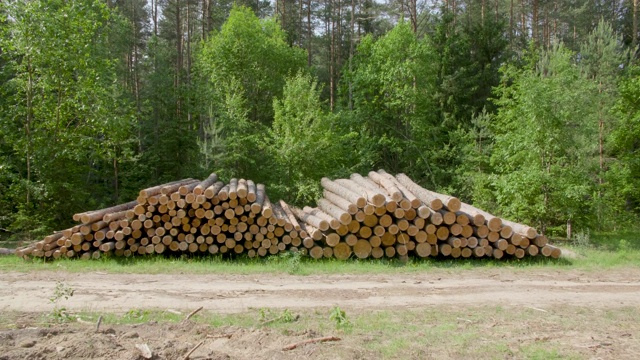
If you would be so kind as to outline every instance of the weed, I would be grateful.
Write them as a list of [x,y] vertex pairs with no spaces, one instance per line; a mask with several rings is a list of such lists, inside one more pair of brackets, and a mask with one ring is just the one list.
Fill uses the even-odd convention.
[[74,289],[66,285],[62,282],[58,281],[55,286],[53,295],[48,299],[54,306],[50,314],[50,318],[57,322],[62,322],[67,321],[71,319],[70,315],[65,307],[59,305],[59,301],[62,299],[66,300],[74,294]]
[[287,251],[287,252],[280,253],[277,257],[275,257],[272,261],[278,264],[284,265],[287,273],[292,275],[300,273],[301,267],[301,261],[302,255],[298,252]]
[[337,329],[348,329],[351,327],[351,323],[348,318],[345,311],[340,308],[341,307],[336,306],[335,307],[331,309],[330,314],[329,316],[330,320],[334,321]]
[[144,317],[148,315],[148,311],[139,309],[130,309],[123,317],[124,319],[128,321],[139,321],[143,319]]
[[632,249],[631,243],[625,239],[621,239],[619,242],[618,249],[618,251],[625,252],[626,252]]
[[286,323],[290,323],[296,321],[299,317],[299,315],[294,315],[289,309],[285,309],[280,313],[276,311],[269,309],[263,308],[259,308],[259,321],[264,325],[271,323],[277,322]]
[[587,230],[582,230],[574,234],[573,239],[574,245],[580,248],[587,248],[591,246],[591,239],[590,232],[587,228]]
[[291,310],[285,309],[282,314],[282,322],[286,322],[287,323],[292,322],[296,320],[297,316],[290,312],[290,311]]

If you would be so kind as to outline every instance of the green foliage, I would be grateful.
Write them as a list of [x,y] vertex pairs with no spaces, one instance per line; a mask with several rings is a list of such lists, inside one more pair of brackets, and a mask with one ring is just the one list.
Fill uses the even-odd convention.
[[543,232],[548,225],[561,224],[567,220],[586,221],[591,213],[589,198],[593,195],[593,184],[589,177],[593,172],[593,162],[588,150],[594,139],[594,123],[590,120],[593,113],[593,84],[582,77],[572,60],[572,53],[559,44],[553,50],[543,53],[535,66],[521,70],[508,66],[504,70],[505,82],[497,90],[498,98],[495,103],[499,108],[492,127],[495,139],[491,161],[495,173],[494,177],[495,199],[500,208],[500,214],[515,220],[538,225]]
[[623,220],[625,213],[632,212],[637,216],[640,212],[640,158],[638,154],[640,146],[640,100],[640,69],[635,67],[630,70],[630,76],[622,81],[619,86],[620,95],[616,103],[614,111],[617,116],[617,122],[614,129],[611,133],[608,142],[613,160],[610,164],[607,181],[610,188],[609,195],[617,197],[615,216]]
[[74,289],[66,285],[62,282],[58,281],[55,286],[53,295],[49,299],[50,303],[54,304],[54,307],[48,316],[56,322],[63,322],[67,321],[71,319],[70,315],[65,307],[59,305],[59,303],[62,299],[67,300],[74,294]]
[[612,110],[618,95],[617,81],[626,69],[629,55],[629,51],[622,47],[622,37],[614,33],[611,26],[601,20],[598,25],[587,37],[581,47],[579,65],[586,77],[592,81],[597,92],[594,103],[595,107],[592,121],[598,124],[598,139],[590,146],[599,155],[599,167],[595,176],[598,180],[596,185],[598,193],[593,200],[595,209],[597,213],[597,223],[600,228],[609,227],[619,212],[621,201],[620,193],[616,187],[617,176],[615,172],[609,174],[609,168],[611,156],[610,135],[616,124],[616,115]]
[[587,228],[586,230],[582,230],[574,234],[573,239],[574,244],[578,247],[585,248],[589,247],[593,244],[591,244],[590,232]]
[[302,267],[303,267],[302,262],[302,256],[300,252],[295,252],[289,251],[287,252],[282,252],[278,257],[277,262],[283,262],[286,267],[286,272],[292,275],[299,274]]
[[336,329],[348,330],[351,329],[352,325],[346,314],[346,312],[339,307],[335,306],[330,310],[329,319],[333,321],[335,324]]
[[429,162],[435,147],[431,130],[434,123],[431,95],[434,83],[433,53],[425,43],[418,40],[407,23],[402,22],[378,40],[368,35],[361,40],[354,61],[353,70],[345,73],[341,90],[345,109],[353,109],[351,115],[344,117],[348,124],[350,130],[359,134],[355,147],[360,151],[358,167],[360,172],[367,172],[374,168],[380,167],[392,172],[406,171],[419,177],[426,177],[430,172]]
[[5,101],[0,123],[6,157],[3,161],[2,180],[8,182],[6,195],[15,208],[9,227],[14,230],[41,233],[50,226],[67,222],[71,214],[82,209],[113,201],[110,191],[112,181],[117,181],[112,172],[114,162],[131,160],[134,128],[131,108],[116,80],[115,63],[117,54],[110,53],[110,41],[114,30],[127,25],[101,1],[88,0],[69,2],[58,0],[37,1],[10,1],[3,5],[13,21],[7,23],[7,36],[3,36],[0,44],[7,60],[6,69],[14,75],[3,86]]
[[282,312],[273,309],[263,308],[259,308],[259,321],[263,324],[270,324],[276,322],[285,323],[289,323],[294,322],[299,319],[299,315],[293,314],[289,309],[285,309],[281,311]]
[[234,89],[248,102],[248,119],[269,126],[273,118],[273,110],[272,105],[273,97],[281,94],[287,76],[294,74],[305,65],[305,55],[301,49],[290,47],[286,42],[286,36],[274,20],[261,20],[247,7],[234,7],[221,30],[213,33],[203,46],[197,60],[200,73],[207,80],[209,92],[225,94],[230,88],[224,87],[233,82],[239,83]]
[[276,195],[299,204],[308,204],[320,197],[320,179],[325,176],[332,176],[340,172],[346,152],[343,147],[344,137],[334,131],[336,117],[324,110],[320,98],[320,91],[311,76],[300,72],[295,76],[288,79],[283,91],[283,99],[275,99],[273,105],[275,115],[270,134],[272,143],[269,148],[272,160],[277,167],[274,172],[278,176],[271,181],[270,188],[276,190]]
[[273,97],[281,97],[286,77],[295,73],[304,66],[304,53],[301,49],[290,47],[286,42],[285,35],[274,20],[259,20],[252,11],[244,7],[234,7],[229,17],[219,32],[214,32],[204,44],[199,52],[194,65],[199,82],[198,87],[198,98],[200,115],[203,119],[204,134],[200,149],[205,158],[203,166],[209,169],[218,169],[221,174],[227,176],[243,176],[264,182],[267,172],[265,157],[265,145],[268,129],[273,120]]

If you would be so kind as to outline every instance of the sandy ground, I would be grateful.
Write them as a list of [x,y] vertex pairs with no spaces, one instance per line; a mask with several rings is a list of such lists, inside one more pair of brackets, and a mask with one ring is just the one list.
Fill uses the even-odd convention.
[[165,275],[46,272],[20,273],[3,273],[0,280],[0,311],[36,312],[49,311],[54,307],[49,301],[58,280],[74,289],[74,295],[63,303],[66,308],[72,310],[103,311],[128,311],[135,308],[154,309],[193,309],[203,306],[207,310],[224,313],[242,312],[255,307],[282,308],[309,308],[338,305],[342,308],[376,309],[401,306],[416,307],[430,305],[491,303],[495,305],[515,305],[539,307],[562,304],[603,308],[627,306],[640,306],[640,269],[594,272],[492,269],[447,272],[442,270],[425,273],[382,275],[341,275],[299,276],[266,274],[244,275]]
[[[427,272],[384,275],[343,275],[301,276],[264,274],[250,275],[167,275],[43,272],[21,273],[0,273],[0,316],[8,316],[13,324],[4,330],[0,325],[0,360],[27,359],[143,359],[136,345],[148,344],[155,359],[183,359],[187,352],[202,343],[189,359],[428,359],[505,358],[509,359],[563,357],[593,359],[639,359],[640,353],[640,269],[589,271],[543,269],[529,270],[500,268],[450,271],[439,269]],[[74,289],[74,296],[60,303],[70,311],[125,312],[135,309],[177,310],[184,314],[201,306],[212,313],[241,313],[261,308],[288,309],[308,318],[326,318],[327,308],[337,305],[351,314],[390,310],[397,314],[405,309],[416,312],[439,310],[452,315],[451,339],[444,344],[430,342],[427,334],[442,332],[439,324],[421,323],[417,333],[406,333],[408,342],[403,345],[386,344],[381,334],[357,333],[342,333],[334,328],[318,325],[292,331],[262,326],[247,328],[227,326],[216,327],[194,322],[105,325],[97,332],[94,323],[80,322],[43,325],[40,319],[55,306],[49,302],[58,281]],[[340,335],[341,341],[307,345],[292,351],[282,350],[288,344],[328,335]],[[460,309],[480,309],[486,307],[480,319],[457,318]],[[456,340],[456,334],[469,334],[469,326],[474,339]],[[547,348],[560,349],[560,353],[535,352]],[[495,312],[496,307],[505,307],[506,313]]]

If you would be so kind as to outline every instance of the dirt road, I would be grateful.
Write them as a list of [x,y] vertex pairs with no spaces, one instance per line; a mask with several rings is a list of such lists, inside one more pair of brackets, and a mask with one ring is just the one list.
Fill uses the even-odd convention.
[[132,309],[191,309],[203,306],[207,310],[225,313],[243,312],[250,308],[285,308],[294,309],[338,306],[348,309],[381,309],[400,306],[415,307],[444,304],[475,304],[490,303],[494,305],[544,307],[554,305],[571,305],[601,308],[640,306],[640,269],[611,270],[586,272],[571,270],[529,270],[502,268],[498,269],[456,270],[451,272],[439,269],[432,272],[383,275],[322,275],[300,276],[265,274],[245,275],[191,275],[185,274],[162,275],[49,272],[3,273],[0,282],[0,311],[37,312],[48,311],[54,306],[49,301],[58,280],[75,290],[73,297],[63,302],[68,310],[106,311],[128,311]]
[[[265,274],[247,275],[211,275],[167,274],[163,275],[50,272],[0,273],[0,319],[7,327],[0,329],[0,360],[29,359],[141,359],[140,344],[147,344],[157,359],[177,359],[196,349],[190,359],[281,359],[285,360],[364,359],[568,358],[637,359],[640,355],[640,268],[588,272],[560,269],[486,269],[435,269],[428,272],[374,275],[326,275],[300,276]],[[137,309],[178,310],[182,316],[201,305],[210,313],[243,313],[251,319],[247,326],[230,325],[216,326],[207,323],[184,321],[169,323],[150,321],[138,324],[108,324],[96,332],[96,320],[47,324],[41,323],[54,306],[48,299],[54,295],[58,280],[74,290],[74,295],[58,304],[72,312],[87,311],[97,315],[112,312],[124,313]],[[260,325],[257,308],[273,308],[276,315],[285,307],[301,317],[296,322],[271,326]],[[338,330],[328,316],[329,308],[336,305],[345,310],[355,324],[352,332]],[[306,345],[293,351],[283,351],[285,345],[336,334],[342,339],[337,342]]]

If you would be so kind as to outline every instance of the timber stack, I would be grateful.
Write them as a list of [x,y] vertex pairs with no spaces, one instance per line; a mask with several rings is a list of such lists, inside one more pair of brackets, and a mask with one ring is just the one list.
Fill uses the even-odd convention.
[[537,233],[534,228],[502,219],[462,202],[457,198],[430,191],[421,187],[404,174],[393,176],[382,170],[370,173],[365,177],[355,173],[348,179],[322,179],[323,195],[315,208],[291,209],[306,227],[310,236],[315,234],[313,246],[309,250],[309,256],[316,258],[333,256],[339,259],[346,259],[352,256],[359,258],[428,257],[433,256],[459,258],[484,257],[497,258],[535,256],[540,255],[557,258],[561,255],[560,249],[549,244],[546,237]]
[[488,257],[497,258],[535,256],[560,257],[560,249],[549,244],[547,238],[531,227],[502,219],[462,202],[457,198],[430,191],[419,186],[404,174],[393,176],[381,170],[364,175],[354,174],[348,179],[322,179],[323,196],[314,207],[294,207],[282,201],[270,201],[264,185],[246,179],[232,179],[225,185],[214,172],[206,180],[185,179],[141,190],[135,201],[108,208],[73,215],[80,225],[50,235],[30,246],[17,250],[15,255],[50,258],[72,258],[97,259],[104,255],[129,257],[134,255],[196,253],[245,255],[251,257],[273,255],[286,251],[297,251],[316,259],[333,257],[343,260],[353,257],[366,258],[450,257],[455,258]]
[[285,211],[279,203],[272,203],[266,193],[264,185],[243,179],[232,179],[225,185],[214,173],[204,180],[186,179],[141,190],[137,200],[108,208],[74,215],[74,220],[81,224],[48,236],[33,245],[15,252],[20,256],[97,259],[106,254],[129,257],[135,255],[174,253],[246,254],[250,257],[272,255],[300,245],[305,233],[295,229]]

